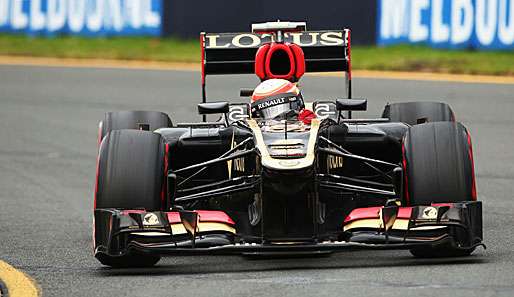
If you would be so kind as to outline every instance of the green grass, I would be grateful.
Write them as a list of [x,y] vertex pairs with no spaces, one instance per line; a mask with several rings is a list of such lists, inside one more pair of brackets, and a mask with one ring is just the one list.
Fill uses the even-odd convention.
[[[199,62],[200,58],[199,44],[197,40],[183,40],[172,38],[161,39],[157,38],[141,37],[95,38],[69,37],[50,38],[30,37],[19,35],[0,34],[0,55],[32,56],[72,58],[90,58],[182,62]],[[352,61],[354,69],[405,71],[414,71],[498,75],[514,75],[514,51],[495,52],[489,51],[480,52],[467,50],[437,50],[423,46],[399,45],[388,47],[378,47],[356,46],[352,48]]]
[[0,55],[32,56],[43,57],[74,58],[89,58],[112,59],[135,60],[161,61],[174,62],[199,62],[200,58],[199,42],[195,40],[163,39],[156,38],[140,37],[100,38],[67,37],[51,38],[30,37],[19,35],[12,35],[0,34]]
[[357,47],[354,51],[352,48],[352,63],[356,69],[385,70],[436,72],[466,74],[507,75],[514,75],[514,51],[496,51],[446,50],[437,50],[424,46],[402,45],[387,47]]

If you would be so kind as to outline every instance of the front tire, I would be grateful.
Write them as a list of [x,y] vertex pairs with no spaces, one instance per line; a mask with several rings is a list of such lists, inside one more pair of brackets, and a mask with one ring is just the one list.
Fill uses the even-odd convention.
[[165,183],[164,171],[165,165],[165,145],[160,135],[152,132],[133,130],[115,130],[108,134],[101,143],[98,162],[98,180],[95,208],[144,209],[148,211],[159,210],[163,209],[162,193]]
[[138,268],[151,267],[158,263],[161,257],[157,255],[140,255],[132,254],[116,257],[109,256],[105,254],[98,254],[96,257],[103,265],[108,266],[115,268]]
[[411,126],[427,122],[438,122],[442,121],[451,122],[455,121],[454,113],[448,104],[440,102],[403,102],[399,103],[386,104],[382,116],[384,118],[389,118],[391,122],[402,122],[411,125]]
[[[430,205],[434,203],[450,203],[477,200],[476,192],[471,142],[469,134],[465,127],[460,123],[450,122],[438,122],[418,125],[409,128],[404,138],[403,145],[403,157],[405,181],[404,198],[405,203],[412,206],[421,205]],[[422,247],[410,250],[415,257],[434,257],[467,256],[474,250],[461,250],[449,244],[433,247]]]
[[100,122],[99,127],[99,133],[98,138],[100,143],[103,138],[110,132],[116,130],[128,129],[153,131],[160,128],[172,127],[172,122],[170,118],[166,113],[154,111],[118,111],[116,112],[107,112],[103,121]]
[[[114,130],[104,137],[100,147],[98,161],[97,184],[95,195],[95,208],[138,209],[144,209],[148,211],[158,211],[164,209],[165,177],[165,145],[160,135],[149,131],[129,130]],[[160,256],[141,254],[129,254],[122,256],[112,256],[98,252],[96,257],[102,264],[114,267],[136,267],[151,266],[159,261]],[[95,230],[95,234],[102,234],[101,230]]]

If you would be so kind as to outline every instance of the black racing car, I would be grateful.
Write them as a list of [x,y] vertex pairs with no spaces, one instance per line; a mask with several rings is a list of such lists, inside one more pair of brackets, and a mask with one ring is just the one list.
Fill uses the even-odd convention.
[[[330,31],[305,31],[305,23],[275,22],[253,25],[251,33],[201,33],[203,102],[197,108],[204,122],[174,124],[166,113],[147,111],[108,112],[99,126],[99,145],[94,210],[94,254],[102,264],[117,267],[153,265],[164,255],[237,254],[250,256],[269,255],[303,255],[331,253],[351,249],[407,249],[418,257],[467,256],[482,243],[482,209],[476,193],[471,140],[467,129],[457,121],[448,104],[436,102],[389,103],[379,119],[354,119],[351,112],[366,110],[366,99],[351,99],[351,33],[349,29]],[[315,114],[306,123],[297,112],[283,112],[271,118],[262,116],[254,103],[207,102],[205,84],[207,74],[235,74],[256,73],[263,82],[279,79],[296,83],[305,72],[345,71],[347,93],[344,99],[315,101],[301,104]],[[297,94],[258,99],[261,107],[265,108],[286,102],[286,106],[300,102]],[[207,114],[221,114],[220,121],[206,122]],[[242,96],[255,96],[255,90],[240,90]]]

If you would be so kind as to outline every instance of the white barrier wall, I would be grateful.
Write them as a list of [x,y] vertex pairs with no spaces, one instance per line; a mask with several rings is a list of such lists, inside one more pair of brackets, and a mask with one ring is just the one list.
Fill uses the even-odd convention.
[[15,32],[19,33],[53,35],[57,34],[100,35],[161,35],[162,0],[0,0],[0,32]]
[[514,0],[378,0],[377,43],[383,45],[402,43],[426,43],[435,47],[452,48],[501,49],[514,50]]

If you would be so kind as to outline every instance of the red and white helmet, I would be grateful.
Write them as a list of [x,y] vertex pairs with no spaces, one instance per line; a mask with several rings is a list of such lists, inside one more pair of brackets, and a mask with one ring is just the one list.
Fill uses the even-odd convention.
[[252,100],[251,107],[253,117],[268,119],[272,119],[291,110],[294,110],[300,112],[304,107],[303,99],[300,91],[296,84],[284,79],[268,79],[259,84],[255,89],[252,95],[251,100]]

